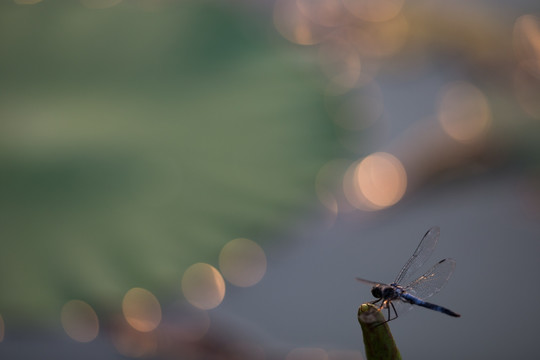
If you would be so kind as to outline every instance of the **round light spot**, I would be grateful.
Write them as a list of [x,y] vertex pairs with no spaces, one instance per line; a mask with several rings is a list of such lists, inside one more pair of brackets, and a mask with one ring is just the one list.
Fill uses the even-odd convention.
[[224,276],[228,281],[237,286],[246,287],[254,285],[260,281],[266,272],[267,263],[265,254],[262,248],[257,243],[248,239],[240,238],[228,242],[222,249],[219,256],[219,266]]
[[443,91],[439,104],[438,111],[438,119],[444,131],[452,138],[457,141],[465,143],[471,142],[481,137],[487,130],[491,123],[491,114],[487,100],[481,91],[469,83],[463,82],[457,82],[447,86]]
[[184,273],[182,280],[182,290],[185,297],[189,303],[198,308],[205,310],[213,309],[221,303],[225,294],[225,284],[223,278],[217,269],[210,265],[205,263],[196,263],[188,268]]
[[329,80],[343,88],[350,88],[354,87],[360,78],[361,68],[361,63],[359,54],[354,46],[340,36],[330,36],[321,43],[318,56],[320,65],[323,71],[329,79]]
[[401,199],[405,192],[407,184],[407,177],[405,169],[401,163],[397,158],[390,154],[382,152],[378,152],[368,156],[358,163],[353,165],[346,173],[344,179],[344,190],[350,203],[359,209],[368,210],[379,210],[394,205]]
[[342,32],[349,42],[355,44],[361,56],[368,58],[378,59],[391,56],[395,54],[403,48],[408,38],[410,30],[409,24],[404,16],[399,15],[388,21],[381,23],[368,23],[367,25],[359,26],[355,25],[344,27]]
[[345,6],[354,16],[366,21],[375,22],[381,22],[389,20],[393,18],[399,14],[403,6],[404,0],[342,0]]
[[315,23],[305,16],[302,13],[298,7],[296,1],[292,0],[276,0],[274,7],[274,26],[281,35],[291,42],[302,45],[310,45],[318,43],[327,34],[328,30],[324,27]]
[[296,0],[297,5],[301,13],[308,18],[318,24],[330,27],[339,25],[346,20],[347,12],[343,5],[341,0]]
[[93,340],[97,337],[99,330],[99,323],[97,315],[91,306],[85,302],[80,300],[71,300],[62,307],[61,314],[61,322],[64,329],[68,336],[72,338],[73,340],[81,342],[89,342]]
[[534,15],[528,14],[519,17],[515,22],[513,34],[513,43],[518,63],[520,68],[539,79],[540,79],[540,18]]
[[162,316],[160,304],[156,297],[149,291],[141,288],[132,288],[124,296],[122,304],[122,311],[127,322],[136,330],[143,332],[148,332],[154,330],[160,324]]

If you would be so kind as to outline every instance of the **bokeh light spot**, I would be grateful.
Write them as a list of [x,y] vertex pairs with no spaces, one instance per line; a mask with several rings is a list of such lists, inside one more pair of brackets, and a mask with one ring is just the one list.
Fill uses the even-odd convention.
[[396,204],[404,195],[407,185],[407,177],[406,172],[402,164],[397,158],[390,154],[382,152],[378,152],[368,156],[358,163],[352,165],[349,170],[345,173],[344,182],[344,190],[349,201],[356,207],[363,210],[379,210]]
[[340,36],[330,36],[323,41],[319,49],[319,62],[323,71],[332,82],[345,88],[351,88],[355,86],[359,79],[361,71],[361,63],[359,55],[354,46]]
[[514,27],[513,41],[518,63],[521,68],[540,79],[540,18],[533,15],[527,14],[519,17],[516,21]]
[[225,293],[225,283],[223,278],[217,269],[208,264],[202,263],[196,263],[188,268],[184,273],[182,280],[182,290],[184,295],[188,302],[199,309],[208,310],[217,307],[223,300]]
[[68,336],[74,340],[80,342],[89,342],[93,340],[97,337],[99,330],[99,323],[97,315],[91,306],[85,302],[80,300],[71,300],[62,307],[61,314],[61,322],[64,329]]
[[274,25],[279,33],[288,40],[294,43],[302,45],[310,45],[318,43],[326,35],[328,30],[324,27],[312,21],[301,12],[297,5],[297,2],[293,0],[277,0],[274,6]]
[[286,356],[286,360],[328,360],[328,355],[324,349],[318,348],[297,348],[290,351]]
[[379,22],[390,20],[399,14],[403,6],[404,0],[342,0],[346,8],[356,17],[366,21]]
[[524,111],[529,115],[535,118],[540,118],[540,21],[540,17],[528,14],[519,17],[516,21],[514,27],[513,42],[518,68],[513,75],[514,91],[518,102]]
[[228,281],[237,286],[246,287],[254,285],[260,281],[266,272],[267,263],[264,251],[258,244],[251,240],[242,238],[238,238],[228,242],[222,249],[219,256],[219,267],[224,276]]
[[452,138],[457,141],[465,143],[474,141],[481,137],[487,130],[491,123],[491,114],[487,100],[483,93],[471,84],[464,82],[457,82],[447,86],[444,90],[440,99],[438,111],[438,118],[444,131]]
[[154,330],[159,324],[162,318],[161,307],[156,297],[150,291],[140,288],[132,288],[124,296],[122,304],[122,311],[127,322],[135,329],[142,332],[148,332]]
[[371,23],[361,26],[346,26],[342,31],[345,37],[356,46],[361,56],[377,59],[387,57],[394,55],[402,49],[409,37],[410,29],[409,23],[404,16],[399,15],[388,21],[381,23]]
[[338,25],[344,22],[347,12],[342,3],[341,0],[296,0],[297,5],[301,13],[308,18],[318,24],[329,27]]

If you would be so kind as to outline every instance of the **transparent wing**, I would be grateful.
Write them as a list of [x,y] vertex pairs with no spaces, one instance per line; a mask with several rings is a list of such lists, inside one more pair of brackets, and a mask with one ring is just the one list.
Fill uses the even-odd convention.
[[404,287],[405,291],[421,299],[425,299],[430,297],[441,290],[448,281],[454,271],[455,265],[455,260],[451,259],[443,259],[423,275]]
[[417,270],[426,262],[433,252],[434,250],[440,234],[440,230],[438,226],[435,226],[428,230],[422,239],[420,243],[414,253],[401,270],[394,282],[396,284],[401,284],[406,283]]
[[356,280],[365,284],[372,286],[380,285],[383,283],[379,283],[364,279],[356,277]]

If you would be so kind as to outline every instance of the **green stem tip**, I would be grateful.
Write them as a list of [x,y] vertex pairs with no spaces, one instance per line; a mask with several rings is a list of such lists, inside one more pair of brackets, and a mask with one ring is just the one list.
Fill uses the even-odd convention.
[[401,356],[389,328],[388,323],[385,323],[386,320],[384,316],[379,310],[379,308],[369,303],[360,305],[358,312],[358,320],[361,326],[365,348],[367,360],[401,360]]

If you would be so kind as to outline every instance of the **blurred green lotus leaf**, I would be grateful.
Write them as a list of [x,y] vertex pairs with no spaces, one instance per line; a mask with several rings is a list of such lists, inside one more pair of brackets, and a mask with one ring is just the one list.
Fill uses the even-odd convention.
[[251,15],[210,2],[175,2],[149,12],[139,6],[142,2],[125,2],[108,9],[87,9],[78,2],[45,2],[24,6],[5,1],[0,7],[0,77],[0,126],[0,184],[1,192],[0,311],[6,319],[41,321],[52,318],[58,322],[61,306],[70,299],[82,299],[99,309],[119,307],[123,293],[138,285],[164,297],[181,297],[180,280],[184,269],[196,262],[216,263],[221,246],[236,237],[246,237],[258,241],[294,223],[295,215],[315,202],[313,183],[318,168],[336,152],[337,147],[322,107],[320,82],[317,67],[300,59],[292,49],[274,45],[282,40],[262,28]]

